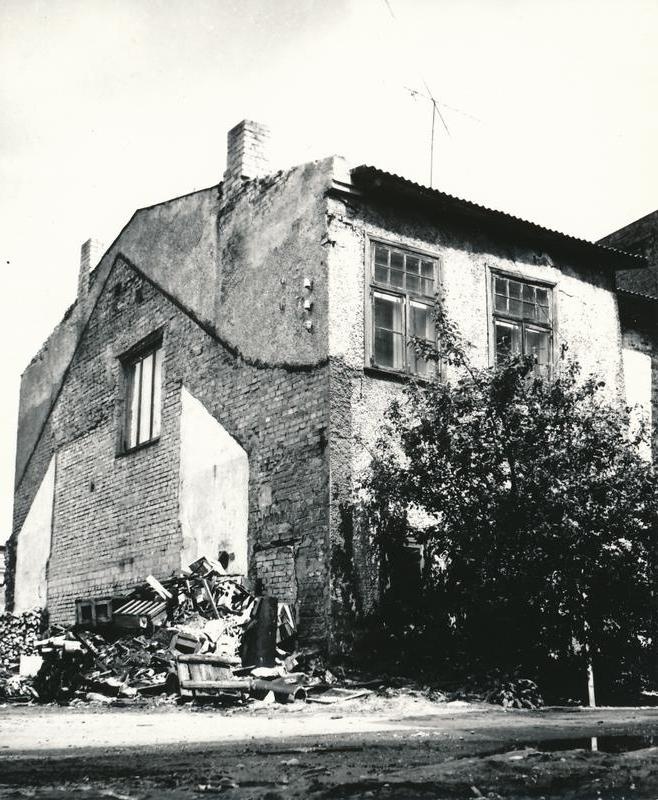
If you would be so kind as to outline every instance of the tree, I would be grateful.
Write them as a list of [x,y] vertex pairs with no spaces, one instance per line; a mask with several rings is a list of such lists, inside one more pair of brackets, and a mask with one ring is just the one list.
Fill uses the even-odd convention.
[[[607,397],[603,380],[581,376],[577,363],[564,361],[552,381],[535,374],[532,359],[515,357],[494,369],[474,369],[457,329],[437,306],[436,321],[442,360],[455,379],[432,382],[409,382],[401,398],[391,404],[361,492],[366,521],[377,532],[384,580],[389,589],[388,609],[403,609],[410,595],[408,582],[401,589],[394,577],[410,537],[423,544],[424,562],[413,617],[415,648],[424,643],[428,654],[443,654],[469,671],[521,670],[561,684],[565,669],[595,661],[608,687],[647,675],[654,599],[651,555],[658,519],[658,495],[653,467],[639,454],[638,445],[647,435],[646,428],[631,429],[628,409]],[[423,341],[413,345],[425,358],[439,358]]]

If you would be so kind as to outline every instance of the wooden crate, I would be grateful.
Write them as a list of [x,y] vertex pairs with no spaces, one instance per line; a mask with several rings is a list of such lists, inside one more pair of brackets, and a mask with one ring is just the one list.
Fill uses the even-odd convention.
[[177,657],[177,672],[182,696],[193,696],[197,694],[214,694],[218,691],[234,689],[238,691],[248,689],[249,681],[236,678],[233,673],[232,668],[239,665],[239,661],[232,661],[224,657],[211,654],[182,654]]

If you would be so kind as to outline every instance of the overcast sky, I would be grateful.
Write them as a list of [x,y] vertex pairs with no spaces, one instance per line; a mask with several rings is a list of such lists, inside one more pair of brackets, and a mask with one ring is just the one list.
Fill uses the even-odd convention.
[[219,182],[225,167],[225,132],[243,117],[271,125],[275,168],[337,153],[354,164],[370,163],[426,184],[429,180],[431,104],[408,90],[434,93],[450,132],[437,124],[433,185],[446,191],[591,240],[658,208],[658,52],[658,3],[654,0],[389,0],[364,0],[3,0],[0,7],[0,252],[4,275],[0,320],[4,357],[4,387],[0,417],[0,542],[10,531],[16,420],[20,374],[74,298],[81,242],[93,235],[110,244],[134,209]]

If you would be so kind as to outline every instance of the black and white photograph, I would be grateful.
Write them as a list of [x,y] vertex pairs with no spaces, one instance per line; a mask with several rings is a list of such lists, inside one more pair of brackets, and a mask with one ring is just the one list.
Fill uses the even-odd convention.
[[0,437],[0,799],[54,800],[658,800],[658,2],[649,0],[4,0],[0,4],[0,327],[3,379]]

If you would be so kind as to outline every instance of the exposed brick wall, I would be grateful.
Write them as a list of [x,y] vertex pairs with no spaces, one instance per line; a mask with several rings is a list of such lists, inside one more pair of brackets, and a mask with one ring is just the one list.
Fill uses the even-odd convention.
[[[327,581],[328,476],[327,431],[328,366],[324,363],[299,369],[250,364],[230,351],[128,265],[117,262],[79,345],[60,395],[16,493],[14,532],[19,530],[53,452],[58,452],[53,540],[48,576],[48,603],[52,620],[71,622],[76,598],[120,592],[152,572],[164,576],[179,567],[181,541],[178,523],[178,475],[180,391],[183,384],[248,452],[250,466],[249,511],[250,579],[261,582],[264,589],[296,604],[302,636],[321,639],[326,632],[328,598]],[[123,417],[123,376],[119,356],[158,328],[162,328],[164,353],[162,431],[159,441],[127,455],[119,452],[119,431]]]
[[281,601],[294,604],[297,600],[297,591],[295,583],[290,581],[290,576],[295,574],[295,549],[293,545],[273,545],[264,550],[257,551],[254,556],[255,564],[255,572],[258,576],[264,590],[268,593],[278,597]]

